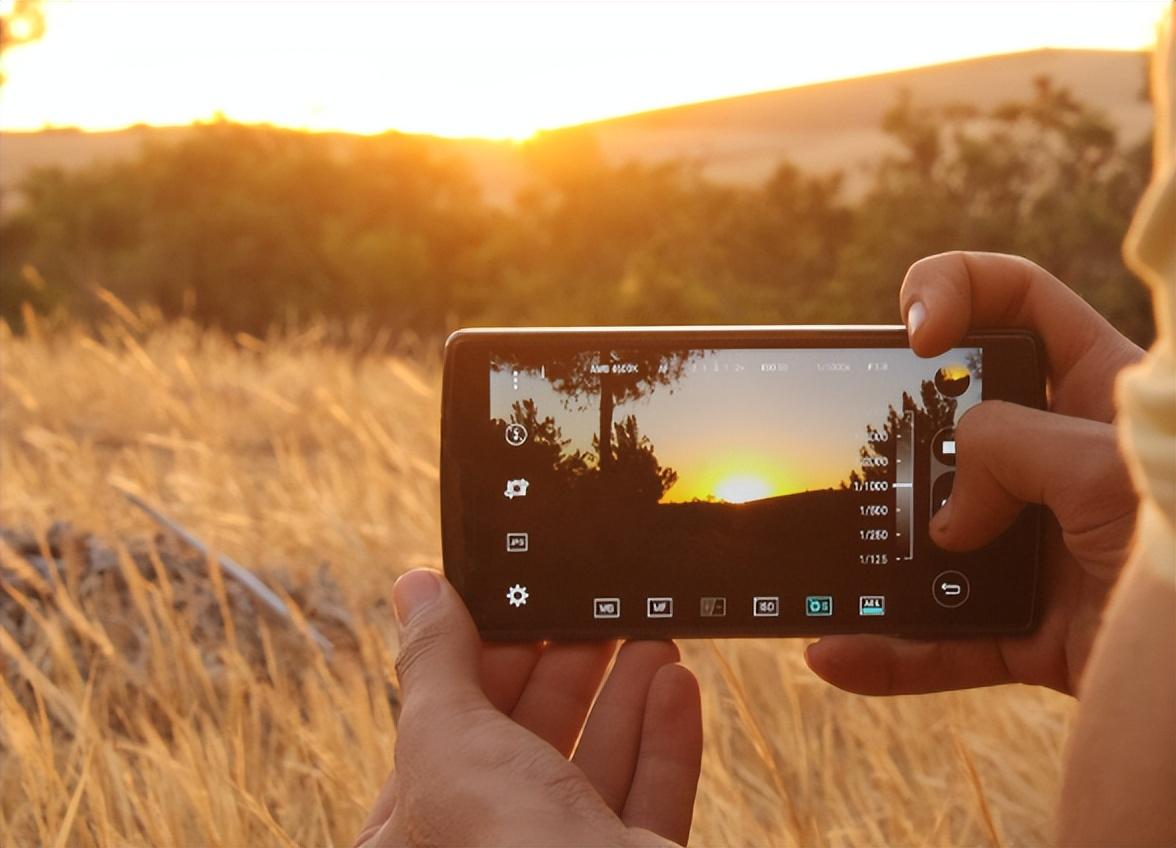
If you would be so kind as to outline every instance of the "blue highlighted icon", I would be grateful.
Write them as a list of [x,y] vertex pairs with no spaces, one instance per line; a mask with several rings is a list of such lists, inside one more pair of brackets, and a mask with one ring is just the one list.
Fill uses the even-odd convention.
[[862,616],[885,616],[885,597],[880,595],[859,596],[859,614]]
[[806,596],[805,607],[806,616],[813,617],[830,617],[833,613],[833,600],[832,596]]

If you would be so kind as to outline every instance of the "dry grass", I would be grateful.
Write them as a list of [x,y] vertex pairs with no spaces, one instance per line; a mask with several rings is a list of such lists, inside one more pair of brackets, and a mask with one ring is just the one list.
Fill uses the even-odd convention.
[[[124,315],[95,337],[70,328],[16,338],[0,327],[0,525],[30,528],[47,551],[49,525],[63,518],[119,547],[118,563],[100,575],[81,575],[74,557],[56,582],[40,580],[10,552],[0,552],[9,577],[0,596],[0,669],[0,845],[348,844],[388,767],[395,738],[391,682],[392,631],[383,599],[396,575],[412,565],[439,565],[437,482],[439,363],[325,345],[321,331],[267,340],[230,339],[119,310]],[[870,700],[832,690],[805,671],[796,641],[686,643],[684,656],[703,682],[707,749],[692,841],[702,845],[1032,845],[1047,842],[1070,704],[1053,693],[1014,687],[916,698]],[[314,617],[328,606],[316,593],[325,576],[336,586],[336,656],[325,662],[296,631],[257,613],[217,573],[186,580],[165,568],[150,540],[155,529],[111,489],[112,482],[137,490],[221,550],[261,571]]]

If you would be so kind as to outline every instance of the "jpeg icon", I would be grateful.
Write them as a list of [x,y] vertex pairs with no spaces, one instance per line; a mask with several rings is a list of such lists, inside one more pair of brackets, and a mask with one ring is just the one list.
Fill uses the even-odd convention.
[[506,551],[514,553],[517,552],[527,552],[529,548],[529,538],[528,533],[522,532],[512,532],[506,534]]

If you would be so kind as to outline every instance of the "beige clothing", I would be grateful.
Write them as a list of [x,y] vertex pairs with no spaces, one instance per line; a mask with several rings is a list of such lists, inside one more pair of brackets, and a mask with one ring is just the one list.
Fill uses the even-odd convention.
[[1176,140],[1176,26],[1170,7],[1159,32],[1152,72],[1152,87],[1156,119],[1153,178],[1134,218],[1123,249],[1129,266],[1151,287],[1158,339],[1143,363],[1124,372],[1117,387],[1121,439],[1137,487],[1142,495],[1137,546],[1142,557],[1169,582],[1176,584]]

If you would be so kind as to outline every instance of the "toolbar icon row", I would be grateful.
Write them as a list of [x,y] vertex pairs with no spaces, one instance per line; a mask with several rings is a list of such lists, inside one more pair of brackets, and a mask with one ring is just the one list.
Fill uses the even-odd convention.
[[[807,617],[831,617],[833,613],[833,597],[826,595],[806,596],[804,608]],[[601,597],[593,599],[593,617],[597,619],[616,619],[620,617],[621,602],[619,597]],[[757,596],[753,598],[752,615],[758,618],[775,618],[780,616],[780,598],[776,596]],[[646,597],[646,618],[672,618],[674,614],[674,598],[664,597]],[[727,598],[720,596],[707,596],[700,599],[700,618],[724,618],[727,614]],[[885,597],[880,594],[859,597],[859,616],[876,617],[885,616]]]
[[[618,597],[599,597],[593,599],[593,618],[598,619],[620,619],[622,600]],[[646,617],[653,619],[667,619],[674,617],[674,599],[670,597],[646,597]],[[833,597],[825,595],[806,596],[804,608],[807,617],[831,617],[833,613]],[[780,600],[778,596],[755,596],[753,600],[752,614],[758,618],[774,618],[780,616]],[[724,618],[727,614],[727,598],[720,596],[708,596],[700,599],[700,617],[705,618]],[[880,617],[886,614],[885,595],[864,595],[859,597],[859,615],[865,617]],[[507,599],[511,606],[518,607],[526,605],[529,595],[526,587],[516,583],[507,590]],[[958,599],[961,595],[966,599],[966,579],[954,572],[945,572],[945,575],[956,575],[965,581],[962,587],[957,583],[943,582],[948,600],[961,604]]]

